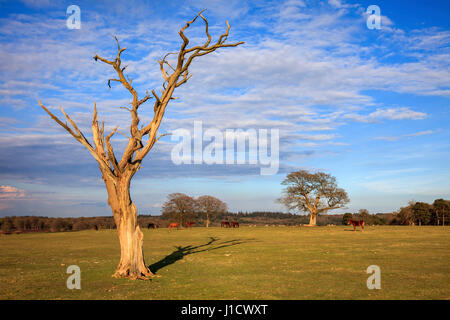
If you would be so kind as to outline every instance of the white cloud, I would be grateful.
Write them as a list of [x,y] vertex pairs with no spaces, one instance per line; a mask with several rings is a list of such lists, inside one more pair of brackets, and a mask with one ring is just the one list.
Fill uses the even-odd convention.
[[0,186],[0,199],[3,200],[9,200],[13,199],[22,198],[25,196],[25,191],[11,186]]
[[11,186],[4,185],[0,186],[0,211],[8,208],[12,207],[13,203],[12,202],[16,200],[23,199],[25,196],[25,191]]
[[332,6],[337,8],[341,8],[342,6],[342,4],[340,0],[328,0],[328,3]]
[[401,135],[399,136],[382,136],[372,138],[375,140],[396,141],[406,137],[415,137],[420,136],[433,134],[435,132],[432,130],[428,130],[426,131],[422,131],[414,133]]
[[[368,45],[362,44],[367,37],[367,29],[364,23],[345,16],[353,7],[340,1],[329,1],[339,10],[313,11],[302,1],[288,1],[281,5],[275,2],[260,3],[258,8],[269,15],[254,16],[248,10],[247,2],[235,1],[225,3],[205,1],[180,6],[179,12],[184,18],[204,4],[211,8],[205,15],[218,18],[211,20],[210,28],[215,35],[224,31],[223,16],[232,17],[229,42],[245,40],[246,44],[238,48],[227,48],[193,62],[191,70],[194,77],[174,94],[182,99],[169,105],[162,129],[168,131],[178,128],[191,128],[194,119],[203,119],[205,126],[224,128],[279,128],[288,146],[314,147],[347,144],[333,140],[340,136],[334,132],[341,126],[352,121],[366,122],[425,119],[428,115],[411,107],[387,107],[366,91],[375,90],[422,95],[449,96],[449,90],[444,85],[450,83],[447,51],[434,51],[449,43],[448,33],[437,30],[405,31],[393,28],[393,22],[385,21],[392,29],[387,37]],[[178,16],[150,19],[143,19],[142,13],[130,24],[117,25],[109,13],[104,15],[97,15],[85,20],[79,33],[68,33],[64,26],[65,20],[38,16],[23,15],[0,19],[1,35],[12,37],[20,29],[20,34],[0,47],[4,62],[0,67],[0,73],[6,75],[4,83],[0,84],[1,108],[13,105],[24,108],[39,97],[52,109],[63,105],[85,133],[89,135],[93,101],[97,101],[100,119],[105,118],[107,131],[117,124],[126,132],[130,114],[118,108],[130,100],[124,89],[116,85],[109,91],[105,81],[113,75],[113,69],[91,60],[94,53],[107,57],[114,56],[115,45],[110,34],[118,34],[122,44],[128,48],[124,55],[124,64],[129,63],[128,70],[140,94],[161,85],[161,77],[156,60],[165,52],[175,50],[181,45],[177,30],[186,21]],[[58,144],[77,143],[43,113],[32,128],[26,128],[26,133],[16,140],[19,146],[40,144],[41,140]],[[403,48],[400,53],[409,57],[419,54],[420,59],[410,59],[406,62],[385,63],[378,51],[390,53],[393,45]],[[203,39],[203,23],[199,20],[189,33],[193,43]],[[152,117],[152,101],[142,107],[142,124]],[[172,144],[159,144],[161,152],[166,154]],[[247,27],[250,22],[263,30],[256,33]],[[1,137],[5,144],[18,131]],[[124,5],[118,4],[117,15],[127,16],[126,11],[120,12]],[[116,135],[113,141],[120,146],[122,136]],[[416,50],[427,50],[426,56]]]
[[426,114],[422,112],[417,112],[405,107],[400,107],[402,108],[397,108],[379,109],[369,114],[369,118],[379,119],[396,120],[402,120],[406,119],[411,120],[415,120],[424,119],[426,116]]
[[427,114],[423,112],[414,111],[409,108],[405,107],[400,107],[398,108],[393,108],[379,109],[366,115],[357,114],[351,113],[343,115],[343,119],[348,119],[360,122],[374,122],[382,120],[419,120],[427,118]]

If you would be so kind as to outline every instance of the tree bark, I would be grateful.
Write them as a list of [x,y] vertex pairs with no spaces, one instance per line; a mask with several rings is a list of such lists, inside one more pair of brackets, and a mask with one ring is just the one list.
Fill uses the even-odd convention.
[[317,214],[318,213],[312,212],[310,215],[310,221],[309,225],[312,226],[316,226]]
[[117,228],[121,251],[120,261],[113,277],[119,278],[142,279],[146,279],[155,275],[148,269],[145,263],[143,252],[143,234],[138,224],[137,217],[137,210],[130,196],[130,182],[133,174],[129,173],[117,179],[116,183],[103,176],[108,193],[108,202],[112,210]]

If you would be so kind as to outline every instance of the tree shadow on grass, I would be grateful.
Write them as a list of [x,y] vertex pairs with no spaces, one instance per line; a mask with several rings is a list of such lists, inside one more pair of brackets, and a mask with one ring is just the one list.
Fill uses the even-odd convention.
[[210,239],[207,243],[200,245],[194,246],[190,245],[184,246],[175,246],[176,250],[170,254],[159,261],[152,264],[153,265],[148,266],[152,273],[155,273],[159,270],[180,260],[183,259],[184,256],[197,253],[214,250],[237,245],[248,242],[255,239],[249,239],[243,240],[239,239],[235,239],[217,243],[218,238],[210,237]]

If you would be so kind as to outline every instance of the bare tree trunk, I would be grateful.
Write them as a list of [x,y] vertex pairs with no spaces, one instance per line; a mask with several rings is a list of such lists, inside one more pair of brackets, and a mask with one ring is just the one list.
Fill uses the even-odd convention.
[[317,214],[315,212],[311,212],[310,217],[310,221],[309,225],[312,226],[316,226]]
[[108,193],[108,202],[112,210],[117,227],[121,251],[121,257],[117,268],[113,276],[117,278],[143,279],[154,275],[145,264],[143,253],[143,234],[138,224],[137,217],[137,210],[130,197],[130,181],[133,174],[129,173],[118,179],[116,185],[110,179],[104,179]]
[[182,227],[183,225],[183,214],[180,210],[178,220],[179,227]]

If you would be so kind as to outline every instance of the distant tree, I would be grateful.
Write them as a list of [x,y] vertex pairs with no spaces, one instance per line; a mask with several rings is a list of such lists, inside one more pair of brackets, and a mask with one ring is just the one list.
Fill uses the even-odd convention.
[[15,217],[13,218],[14,228],[19,231],[23,231],[25,228],[25,218],[21,217]]
[[450,215],[450,201],[442,199],[436,199],[433,203],[433,211],[435,212],[437,225],[439,225],[440,221],[440,218],[442,218],[442,226],[446,225],[445,224],[445,217]]
[[342,223],[343,225],[347,225],[349,220],[353,218],[353,217],[352,213],[345,213],[343,216]]
[[386,222],[383,218],[378,215],[372,215],[371,217],[372,221],[372,224],[377,225],[385,225],[386,223]]
[[399,221],[399,223],[403,225],[406,224],[410,225],[414,225],[415,222],[414,213],[412,209],[415,203],[416,202],[410,201],[408,206],[402,207],[401,207],[399,211],[396,215],[396,217]]
[[30,217],[25,217],[24,220],[24,230],[31,230],[32,228],[32,218]]
[[33,216],[30,218],[31,222],[31,229],[34,230],[39,230],[39,218],[35,216]]
[[207,195],[199,197],[196,201],[197,209],[205,218],[206,223],[206,227],[209,227],[210,222],[212,218],[216,217],[218,214],[227,212],[227,207],[226,203],[215,197]]
[[3,232],[12,232],[10,231],[14,230],[14,223],[13,219],[9,217],[5,217],[1,226]]
[[420,202],[416,202],[412,207],[413,215],[416,222],[420,225],[429,223],[431,218],[431,207],[428,203]]
[[360,220],[364,220],[366,224],[372,224],[372,218],[368,210],[366,209],[360,209],[357,214],[357,215]]
[[284,197],[277,200],[286,206],[290,210],[296,210],[310,213],[310,221],[309,225],[314,226],[317,224],[317,217],[320,213],[335,209],[344,207],[349,201],[347,194],[344,189],[337,187],[336,178],[323,172],[311,173],[305,170],[289,173],[281,185],[287,186],[284,190]]
[[162,217],[165,219],[174,219],[181,225],[186,222],[188,218],[191,219],[195,216],[196,208],[196,201],[191,197],[185,194],[181,193],[173,193],[168,196],[168,200],[163,204],[162,209]]
[[41,230],[48,230],[49,228],[48,219],[46,218],[41,217],[40,219],[39,217],[38,225],[38,229]]
[[83,221],[76,221],[73,226],[73,230],[75,230],[76,231],[89,229],[89,224],[87,222]]
[[56,232],[65,231],[67,228],[67,223],[64,219],[60,218],[55,218],[57,219],[53,219],[50,225],[51,231]]

